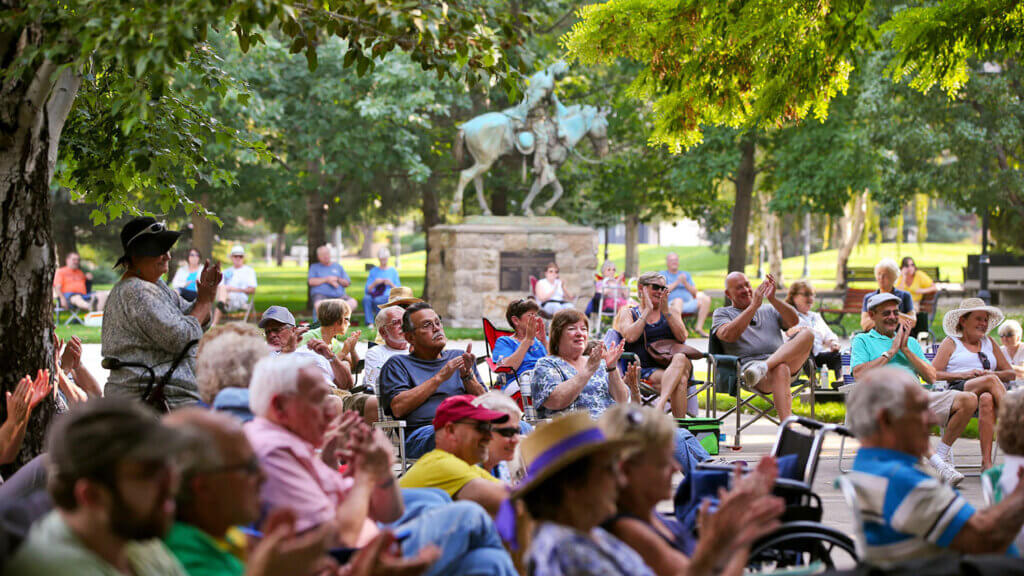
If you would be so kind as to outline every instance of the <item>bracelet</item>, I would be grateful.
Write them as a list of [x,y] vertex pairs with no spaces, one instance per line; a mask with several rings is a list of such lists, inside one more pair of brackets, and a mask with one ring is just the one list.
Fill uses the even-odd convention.
[[389,476],[388,478],[378,483],[376,486],[377,489],[381,489],[388,488],[394,485],[395,479],[393,476]]
[[617,364],[612,364],[614,365],[608,366],[606,363],[605,367],[607,372],[611,372],[615,370],[617,370]]

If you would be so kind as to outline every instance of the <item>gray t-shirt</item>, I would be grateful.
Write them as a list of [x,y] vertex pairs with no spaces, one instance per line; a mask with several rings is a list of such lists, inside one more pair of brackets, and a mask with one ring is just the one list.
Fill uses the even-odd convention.
[[[196,318],[188,314],[194,305],[183,299],[160,279],[155,283],[127,276],[116,284],[109,295],[104,311],[101,352],[104,357],[116,358],[124,362],[140,363],[152,367],[158,382],[189,341],[201,338],[204,330]],[[164,391],[165,397],[172,408],[200,402],[195,375],[196,346],[192,346],[175,371]],[[149,382],[148,370],[130,367],[111,371],[104,389],[104,395],[140,399]]]
[[[391,404],[394,397],[423,383],[436,375],[447,362],[464,353],[459,350],[448,349],[442,352],[440,358],[433,360],[425,360],[410,354],[393,356],[384,363],[378,378],[381,399],[386,414],[392,417]],[[437,408],[443,400],[451,396],[466,394],[459,370],[455,370],[453,374],[422,404],[404,417],[407,424],[407,434],[411,431],[432,423]],[[474,364],[473,370],[477,383],[481,381],[480,374]]]
[[[720,341],[726,354],[737,356],[741,362],[756,360],[764,360],[783,345],[782,330],[783,330],[782,319],[777,310],[769,304],[764,304],[757,310],[748,327],[735,342]],[[741,315],[745,311],[733,306],[717,308],[713,315],[712,332],[716,331],[721,327]]]

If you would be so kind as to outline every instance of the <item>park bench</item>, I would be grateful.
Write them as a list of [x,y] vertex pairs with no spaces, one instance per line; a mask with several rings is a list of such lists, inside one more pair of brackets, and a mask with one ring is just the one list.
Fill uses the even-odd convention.
[[866,295],[875,290],[869,289],[847,288],[844,295],[842,307],[836,308],[819,308],[819,312],[828,325],[833,326],[837,331],[841,331],[843,337],[847,337],[847,332],[845,328],[842,324],[843,317],[848,314],[854,315],[859,318],[863,308],[863,300]]
[[[988,289],[998,303],[1003,306],[1010,305],[1018,305],[1024,302],[1024,265],[1000,265],[990,264],[988,268]],[[964,269],[965,278],[964,289],[976,291],[980,289],[980,282],[976,271],[969,268]]]
[[[845,283],[847,287],[852,282],[868,282],[875,283],[874,267],[868,267],[857,266],[853,267],[847,267],[845,274]],[[945,282],[940,277],[939,266],[919,266],[918,269],[926,274],[935,282]]]

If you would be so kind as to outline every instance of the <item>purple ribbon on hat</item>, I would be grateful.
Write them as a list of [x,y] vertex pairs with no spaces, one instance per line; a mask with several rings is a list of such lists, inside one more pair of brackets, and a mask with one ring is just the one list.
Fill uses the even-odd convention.
[[526,480],[539,473],[550,464],[568,452],[583,445],[604,441],[605,437],[601,429],[595,427],[568,437],[560,441],[536,458],[529,466],[527,470]]

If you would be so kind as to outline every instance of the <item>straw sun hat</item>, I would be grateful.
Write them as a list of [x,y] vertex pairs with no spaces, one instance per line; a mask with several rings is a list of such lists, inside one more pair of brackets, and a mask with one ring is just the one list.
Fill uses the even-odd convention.
[[422,300],[413,296],[413,292],[411,288],[404,286],[398,286],[393,288],[389,294],[389,300],[380,306],[380,308],[386,308],[392,306],[400,306],[405,307],[418,302],[421,302]]
[[949,311],[944,315],[943,322],[943,327],[946,334],[960,336],[961,334],[958,325],[959,321],[963,316],[975,311],[983,311],[989,314],[989,321],[986,333],[990,332],[1004,320],[1004,315],[1000,309],[993,306],[986,305],[982,299],[978,298],[968,298],[961,301],[957,307]]
[[541,485],[556,473],[582,458],[601,451],[618,450],[638,443],[633,439],[609,439],[586,412],[573,412],[558,417],[537,427],[530,435],[523,439],[520,448],[526,474],[524,480],[513,493],[513,498],[519,498]]

